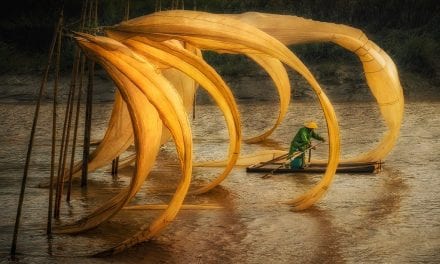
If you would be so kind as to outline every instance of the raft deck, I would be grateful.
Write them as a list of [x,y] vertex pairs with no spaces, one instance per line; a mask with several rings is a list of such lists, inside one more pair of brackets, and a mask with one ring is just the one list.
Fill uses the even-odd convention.
[[[321,173],[326,171],[327,164],[323,163],[313,163],[307,164],[309,165],[302,169],[287,168],[283,167],[284,163],[276,162],[273,163],[269,162],[263,162],[261,163],[252,165],[246,168],[246,172],[269,173],[277,174],[284,173]],[[376,173],[380,171],[383,163],[381,162],[367,162],[363,163],[340,163],[336,171],[338,173]]]

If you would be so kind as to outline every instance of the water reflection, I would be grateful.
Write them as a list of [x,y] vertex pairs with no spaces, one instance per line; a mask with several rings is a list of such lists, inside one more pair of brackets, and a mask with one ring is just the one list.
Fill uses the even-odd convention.
[[341,241],[341,233],[339,233],[337,227],[333,225],[334,218],[331,213],[329,213],[325,210],[319,208],[314,205],[311,209],[304,212],[303,213],[310,217],[316,224],[314,230],[310,230],[315,233],[313,236],[318,238],[316,242],[316,247],[314,247],[311,257],[308,261],[310,263],[343,263],[344,258],[340,248],[339,242]]
[[396,215],[392,215],[399,211],[401,203],[401,198],[403,193],[407,191],[408,186],[403,179],[399,170],[389,167],[385,167],[382,172],[380,176],[382,181],[380,186],[378,186],[378,189],[375,193],[377,198],[372,200],[369,207],[365,208],[366,213],[365,218],[369,220],[371,224],[380,224],[385,219],[392,216]]

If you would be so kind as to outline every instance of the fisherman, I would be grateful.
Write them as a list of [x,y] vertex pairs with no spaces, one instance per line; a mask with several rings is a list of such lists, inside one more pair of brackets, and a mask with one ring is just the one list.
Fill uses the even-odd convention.
[[310,122],[306,122],[303,127],[299,129],[292,141],[290,147],[289,153],[288,154],[288,158],[291,158],[294,153],[299,151],[303,152],[300,155],[294,158],[290,162],[290,168],[301,169],[305,167],[305,150],[311,147],[311,139],[313,138],[325,142],[325,139],[315,132],[314,129],[318,129],[318,125],[312,121]]

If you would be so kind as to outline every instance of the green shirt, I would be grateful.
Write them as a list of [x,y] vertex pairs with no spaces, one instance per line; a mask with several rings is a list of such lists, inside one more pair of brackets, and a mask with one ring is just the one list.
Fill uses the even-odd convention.
[[293,153],[298,150],[303,151],[309,147],[310,147],[311,143],[311,138],[318,139],[316,140],[324,141],[324,140],[319,134],[315,133],[313,129],[305,128],[307,127],[304,127],[300,128],[295,136],[292,141],[290,146],[289,155]]

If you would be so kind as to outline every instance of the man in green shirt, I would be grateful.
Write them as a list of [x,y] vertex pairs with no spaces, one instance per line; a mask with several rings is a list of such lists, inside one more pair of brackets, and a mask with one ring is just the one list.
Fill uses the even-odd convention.
[[323,138],[318,134],[314,132],[314,129],[318,128],[317,124],[314,121],[305,123],[303,127],[299,129],[292,141],[289,149],[288,158],[290,158],[294,153],[298,151],[302,151],[303,153],[291,160],[290,165],[291,168],[304,168],[305,164],[305,150],[311,146],[311,139],[313,138],[325,142],[324,138]]

